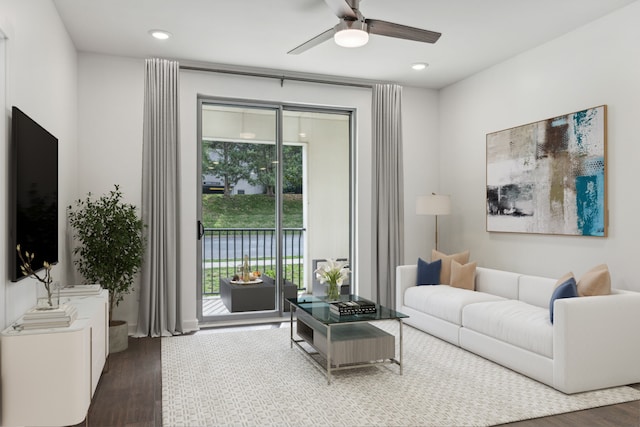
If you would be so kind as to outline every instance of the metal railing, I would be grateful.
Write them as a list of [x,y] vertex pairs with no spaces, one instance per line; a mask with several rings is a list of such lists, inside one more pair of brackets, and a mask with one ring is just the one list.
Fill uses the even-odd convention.
[[[219,278],[224,277],[231,277],[238,272],[246,254],[252,271],[256,270],[271,277],[275,277],[276,261],[276,238],[275,229],[267,228],[205,228],[202,240],[202,257],[203,261],[202,276],[203,296],[212,296],[219,295]],[[300,291],[305,289],[303,265],[305,228],[283,228],[282,250],[284,268],[282,273],[284,280],[294,283]]]

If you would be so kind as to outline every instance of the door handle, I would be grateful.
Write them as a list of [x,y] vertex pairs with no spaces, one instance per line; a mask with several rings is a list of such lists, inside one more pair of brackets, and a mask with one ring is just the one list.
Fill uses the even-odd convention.
[[201,240],[205,233],[205,231],[204,226],[200,220],[198,220],[197,223],[197,239],[200,240]]

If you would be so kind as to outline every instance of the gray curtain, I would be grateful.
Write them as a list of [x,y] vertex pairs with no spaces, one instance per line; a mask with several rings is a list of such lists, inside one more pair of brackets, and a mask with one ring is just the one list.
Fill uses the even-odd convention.
[[374,293],[378,303],[395,309],[396,300],[395,295],[395,269],[404,259],[403,163],[401,106],[402,86],[386,84],[373,86],[372,122],[372,159],[373,165],[372,223],[373,261],[372,278],[374,286]]
[[147,247],[141,278],[138,323],[136,336],[168,336],[182,333],[182,323],[179,281],[179,136],[179,66],[178,62],[159,59],[147,59],[145,63],[145,75],[142,184],[142,215],[146,225]]

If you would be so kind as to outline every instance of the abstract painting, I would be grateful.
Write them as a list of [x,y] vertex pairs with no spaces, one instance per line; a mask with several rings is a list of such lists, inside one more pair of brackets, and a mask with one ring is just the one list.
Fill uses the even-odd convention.
[[607,237],[606,158],[606,105],[604,105],[525,125],[488,134],[486,140],[487,167],[486,172],[487,231],[570,235]]

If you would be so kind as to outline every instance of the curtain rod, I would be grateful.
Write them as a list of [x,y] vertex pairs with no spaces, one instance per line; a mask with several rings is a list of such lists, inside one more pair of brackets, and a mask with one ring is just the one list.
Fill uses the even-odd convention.
[[263,72],[245,71],[219,68],[215,68],[187,65],[178,65],[181,70],[197,71],[237,75],[253,77],[268,78],[280,80],[282,86],[285,80],[323,84],[338,85],[372,89],[375,83],[370,84],[349,82],[336,80],[328,80],[316,78],[295,76],[288,76],[288,75]]

